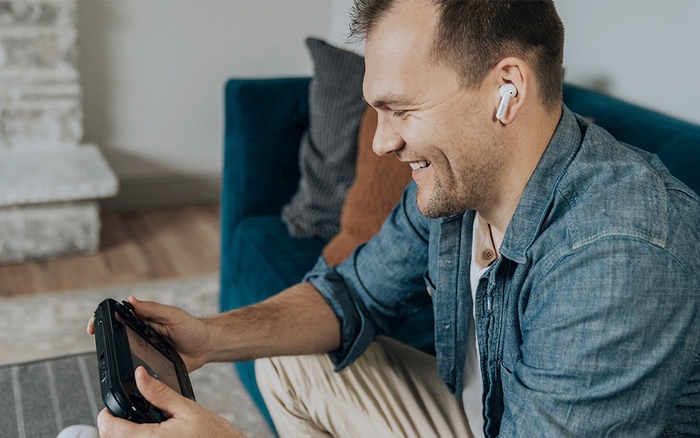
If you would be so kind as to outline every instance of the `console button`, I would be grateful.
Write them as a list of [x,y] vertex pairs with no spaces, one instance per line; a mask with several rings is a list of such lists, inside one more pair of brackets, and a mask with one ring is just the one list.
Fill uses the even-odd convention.
[[150,411],[151,407],[150,403],[143,398],[140,393],[133,392],[135,393],[131,393],[129,397],[133,404],[136,409],[142,413],[146,413]]
[[127,301],[125,300],[121,303],[128,311],[133,312],[134,310],[133,306]]

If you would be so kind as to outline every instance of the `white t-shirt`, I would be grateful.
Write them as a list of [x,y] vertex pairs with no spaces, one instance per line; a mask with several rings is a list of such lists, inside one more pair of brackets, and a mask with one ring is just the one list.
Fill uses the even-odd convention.
[[[467,338],[468,345],[467,357],[463,377],[462,395],[465,413],[467,417],[474,438],[484,438],[483,427],[483,405],[482,401],[483,387],[480,367],[478,347],[476,340],[475,327],[475,313],[473,304],[471,322],[468,328],[469,332]],[[472,256],[471,260],[470,275],[472,302],[474,304],[476,291],[480,277],[489,270],[489,266],[483,267],[477,262],[477,252],[486,248],[493,250],[490,235],[486,235],[480,228],[478,213],[474,219],[473,232]],[[491,257],[496,256],[494,251]]]

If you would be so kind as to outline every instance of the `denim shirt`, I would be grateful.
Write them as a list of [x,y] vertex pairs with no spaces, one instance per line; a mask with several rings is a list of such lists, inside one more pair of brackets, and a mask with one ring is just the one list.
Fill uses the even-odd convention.
[[561,120],[526,188],[505,233],[498,260],[480,280],[472,303],[469,271],[474,211],[439,219],[424,218],[416,206],[416,184],[411,183],[377,235],[336,268],[329,267],[322,258],[305,279],[317,287],[334,310],[342,327],[342,346],[329,354],[339,370],[352,363],[377,335],[389,334],[401,321],[433,302],[435,315],[435,343],[439,375],[451,392],[460,397],[467,349],[467,334],[473,307],[483,383],[484,425],[485,436],[655,436],[700,435],[700,198],[672,176],[655,156],[616,141],[610,134],[564,107]]

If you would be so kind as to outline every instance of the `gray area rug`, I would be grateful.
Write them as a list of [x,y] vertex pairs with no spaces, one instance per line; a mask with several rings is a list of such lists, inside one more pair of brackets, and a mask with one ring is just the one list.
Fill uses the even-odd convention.
[[[101,289],[12,298],[0,298],[0,366],[0,418],[0,437],[53,438],[63,428],[73,424],[94,424],[97,413],[104,407],[100,397],[94,341],[85,331],[87,321],[100,301],[108,297],[121,300],[131,295],[147,300],[153,300],[177,306],[197,316],[205,316],[218,311],[218,274],[200,277],[112,287]],[[239,430],[252,437],[270,437],[274,436],[248,395],[231,364],[208,364],[191,374],[192,383],[198,403],[225,418]]]
[[42,437],[53,438],[63,428],[73,424],[85,424],[94,425],[96,417],[102,407],[97,370],[97,362],[93,352],[54,359],[0,367],[0,413],[0,437]]

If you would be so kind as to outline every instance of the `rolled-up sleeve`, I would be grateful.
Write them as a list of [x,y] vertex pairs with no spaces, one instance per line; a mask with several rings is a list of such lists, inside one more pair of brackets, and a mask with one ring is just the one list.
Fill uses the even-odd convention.
[[330,353],[337,370],[346,367],[361,355],[376,336],[389,334],[406,318],[421,311],[431,302],[422,277],[427,268],[429,220],[419,212],[416,205],[416,185],[412,182],[405,189],[400,202],[392,211],[379,232],[367,243],[359,246],[348,259],[335,268],[329,266],[322,257],[304,279],[314,285],[325,298],[335,313],[341,326],[342,343],[340,348]]

